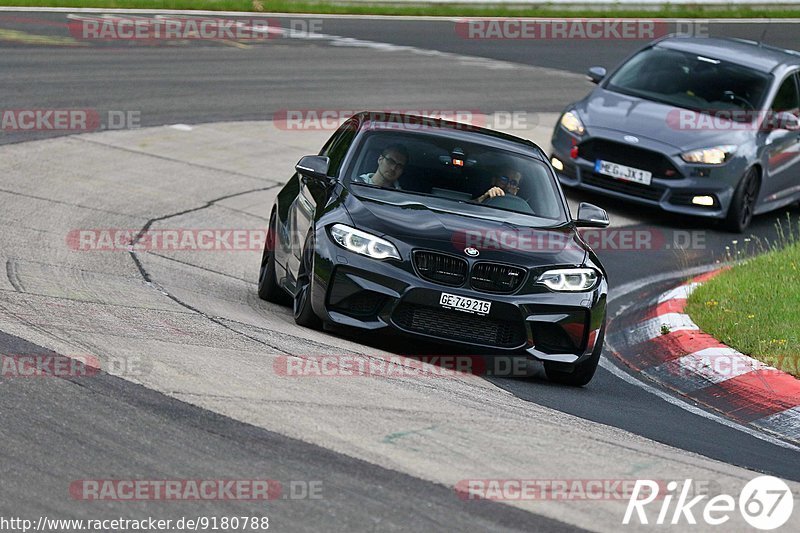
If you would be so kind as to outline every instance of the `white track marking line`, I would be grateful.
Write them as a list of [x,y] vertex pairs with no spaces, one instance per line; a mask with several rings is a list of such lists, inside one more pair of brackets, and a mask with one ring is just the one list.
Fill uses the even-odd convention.
[[663,328],[667,328],[670,333],[678,331],[699,331],[699,327],[691,321],[688,315],[680,313],[665,313],[627,327],[632,343],[639,343],[646,342],[659,337],[664,334]]
[[687,299],[691,294],[700,284],[700,283],[693,282],[688,284],[682,285],[665,293],[659,297],[658,302],[659,304],[674,299]]
[[686,385],[693,381],[700,379],[707,385],[716,384],[758,370],[773,370],[768,365],[742,354],[731,348],[708,348],[661,364],[648,370],[648,374],[656,375],[663,374],[677,376],[691,377],[694,379],[687,380]]
[[797,423],[800,418],[800,406],[799,406],[769,416],[758,420],[754,421],[754,425],[779,433],[784,434],[788,433],[791,437],[800,438],[800,424]]

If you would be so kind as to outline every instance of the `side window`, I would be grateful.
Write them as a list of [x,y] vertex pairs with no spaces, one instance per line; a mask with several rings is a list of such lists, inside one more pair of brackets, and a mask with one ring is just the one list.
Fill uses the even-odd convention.
[[792,74],[783,81],[774,99],[771,109],[772,113],[789,112],[796,114],[800,111],[800,102],[798,99],[798,93],[796,83],[796,74]]
[[331,176],[337,176],[343,161],[357,132],[358,123],[354,120],[347,120],[329,140],[319,154],[330,158],[330,165],[328,174]]

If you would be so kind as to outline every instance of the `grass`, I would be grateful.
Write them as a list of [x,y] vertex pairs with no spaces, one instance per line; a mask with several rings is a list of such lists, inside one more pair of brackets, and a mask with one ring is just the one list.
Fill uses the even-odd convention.
[[537,6],[517,6],[511,5],[477,6],[452,4],[432,5],[421,2],[417,5],[382,3],[349,3],[345,0],[331,2],[280,0],[15,0],[0,0],[0,6],[47,7],[71,7],[162,9],[192,9],[226,11],[257,11],[282,13],[359,14],[439,16],[456,17],[589,17],[595,16],[627,18],[777,18],[800,17],[800,9],[795,8],[760,6],[756,8],[732,5],[713,6],[691,5],[684,6],[670,5],[648,10],[617,7],[600,10],[584,9],[580,10],[560,8],[551,5]]
[[[738,264],[697,288],[688,300],[686,311],[701,329],[736,350],[800,378],[800,221],[796,237],[791,227],[786,232],[779,222],[779,245],[766,243],[769,250]],[[763,248],[763,243],[747,239],[740,250],[738,241],[733,241],[734,247],[731,257],[741,257],[750,243],[757,242],[753,249]]]

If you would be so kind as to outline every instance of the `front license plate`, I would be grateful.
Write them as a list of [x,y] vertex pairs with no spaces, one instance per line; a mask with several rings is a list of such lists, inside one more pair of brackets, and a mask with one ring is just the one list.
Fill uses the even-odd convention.
[[441,293],[440,301],[440,305],[445,308],[481,315],[486,315],[490,312],[491,302],[470,298],[454,295],[447,293]]
[[652,176],[651,172],[611,162],[600,160],[595,161],[595,172],[622,180],[640,183],[646,185],[650,185]]

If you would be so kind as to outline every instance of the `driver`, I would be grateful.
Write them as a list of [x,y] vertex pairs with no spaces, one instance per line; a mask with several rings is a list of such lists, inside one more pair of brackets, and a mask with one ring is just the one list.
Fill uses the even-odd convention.
[[490,198],[499,196],[503,196],[507,194],[516,196],[519,190],[519,186],[522,178],[521,173],[510,166],[505,166],[501,168],[500,173],[493,176],[492,185],[485,193],[474,200],[481,203]]
[[382,187],[386,187],[400,189],[398,181],[403,172],[408,161],[408,150],[403,144],[390,144],[384,148],[377,160],[378,166],[375,172],[360,175],[359,179],[366,183]]

